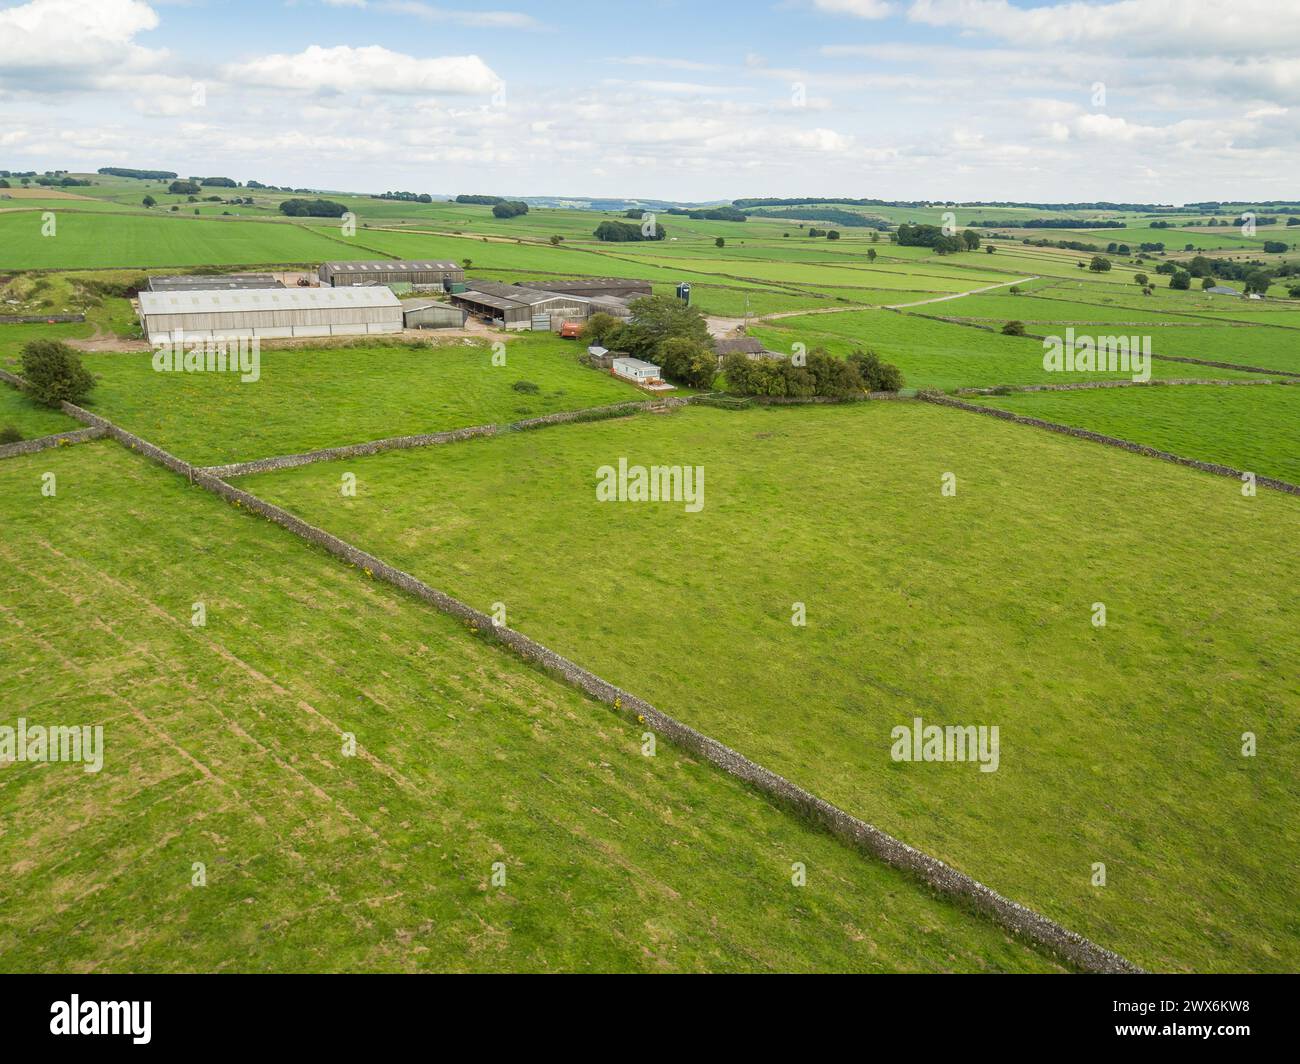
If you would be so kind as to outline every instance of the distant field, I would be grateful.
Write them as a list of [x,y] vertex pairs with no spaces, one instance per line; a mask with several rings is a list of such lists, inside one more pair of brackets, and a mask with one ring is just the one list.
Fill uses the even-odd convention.
[[[0,770],[0,972],[322,971],[1044,971],[1054,966],[978,918],[787,815],[729,778],[660,741],[654,757],[642,756],[642,727],[552,681],[439,614],[106,441],[0,464],[0,655],[6,663],[4,723],[104,726],[104,769],[88,775],[78,764],[10,764]],[[58,497],[39,496],[42,470],[57,474]],[[195,600],[206,604],[206,628],[190,626]],[[342,757],[343,733],[356,735],[358,757]],[[807,865],[807,886],[790,883],[795,861]],[[191,886],[196,861],[203,865],[207,885]],[[496,862],[505,869],[504,887],[489,883]]]
[[1283,385],[1230,387],[1208,385],[1161,388],[1130,388],[1059,392],[1026,393],[988,397],[971,397],[972,401],[1025,415],[1087,429],[1203,461],[1216,463],[1300,484],[1300,387]]
[[[789,351],[793,342],[802,342],[809,348],[824,346],[832,353],[842,355],[859,346],[870,348],[902,369],[909,387],[953,388],[1035,384],[1131,377],[1122,373],[1065,373],[1044,371],[1042,340],[1013,337],[911,314],[869,310],[780,319],[749,330],[774,350]],[[1233,371],[1175,363],[1153,361],[1152,376],[1214,379],[1241,376]],[[965,300],[955,300],[916,308],[931,314],[952,314]],[[1032,331],[1045,332],[1047,327],[1037,327]],[[1163,344],[1158,342],[1154,350],[1163,350]]]
[[111,213],[56,210],[56,236],[41,236],[41,214],[33,212],[0,213],[0,269],[184,266],[206,264],[263,264],[322,261],[330,258],[353,257],[343,245],[320,232],[291,224]]
[[[298,452],[400,435],[436,432],[467,426],[504,423],[558,411],[646,398],[638,388],[576,363],[580,347],[547,334],[519,336],[508,341],[505,366],[494,366],[486,342],[453,342],[435,347],[375,346],[262,350],[260,380],[243,384],[238,374],[155,372],[150,354],[91,354],[82,361],[100,380],[86,406],[190,461],[210,465]],[[512,386],[522,380],[539,387],[537,394],[522,393]]]
[[[360,487],[356,499],[339,497],[337,462],[249,478],[247,486],[479,607],[505,602],[511,624],[830,799],[1149,967],[1170,970],[1295,970],[1297,882],[1275,857],[1300,847],[1300,705],[1297,601],[1276,563],[1293,555],[1300,519],[1296,499],[1266,491],[1246,500],[1232,481],[970,414],[907,402],[738,412],[691,410],[348,461]],[[928,723],[1000,725],[1002,767],[985,774],[970,765],[891,762],[890,728],[919,716]],[[597,468],[618,461],[702,464],[706,471],[705,506],[599,504],[593,494]],[[1239,755],[1244,730],[1261,736],[1258,759]],[[1104,890],[1089,883],[1094,861],[1109,868]],[[943,472],[956,474],[958,495],[941,496]],[[791,625],[793,603],[806,605],[807,627]],[[1096,601],[1108,609],[1107,627],[1091,624]],[[616,542],[648,545],[631,553],[605,549]]]

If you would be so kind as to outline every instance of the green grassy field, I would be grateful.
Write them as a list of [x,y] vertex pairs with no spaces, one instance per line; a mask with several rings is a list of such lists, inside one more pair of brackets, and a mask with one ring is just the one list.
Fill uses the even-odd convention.
[[[268,349],[261,351],[260,380],[244,383],[237,373],[182,373],[154,371],[150,354],[90,354],[82,362],[99,378],[87,407],[196,464],[213,465],[397,436],[508,422],[559,411],[646,399],[644,391],[576,362],[581,347],[548,334],[509,337],[504,366],[492,365],[492,350],[485,341],[453,340],[435,345]],[[518,392],[513,386],[522,380],[537,385],[537,393]]]
[[[247,486],[481,608],[503,601],[511,624],[783,774],[1146,966],[1164,970],[1292,970],[1300,960],[1295,881],[1274,860],[1300,845],[1297,606],[1275,563],[1292,555],[1300,519],[1295,500],[1269,492],[1244,500],[1233,482],[1116,451],[921,403],[875,403],[857,407],[681,412],[349,461],[360,487],[356,499],[340,499],[334,464],[248,478]],[[620,459],[704,465],[708,501],[696,515],[676,506],[596,503],[596,469]],[[1002,767],[986,775],[971,765],[892,763],[890,729],[917,716],[933,723],[1000,726]],[[1242,732],[1262,736],[1258,758],[1240,756]],[[1094,861],[1110,869],[1104,890],[1089,883]],[[959,495],[941,496],[941,474],[956,473]],[[808,626],[791,625],[792,603],[806,604]],[[1094,602],[1109,610],[1106,628],[1092,625]]]
[[[642,756],[642,727],[529,669],[446,618],[106,441],[0,464],[0,653],[7,662],[4,724],[104,726],[103,771],[87,774],[80,765],[10,763],[0,769],[0,969],[6,972],[361,971],[1043,971],[1054,966],[975,917],[790,817],[722,774],[660,742],[654,757]],[[38,494],[42,469],[58,476],[57,497]],[[194,601],[206,603],[206,627],[190,625]],[[343,757],[343,732],[356,735],[357,757]],[[807,867],[807,885],[791,885],[792,863]],[[204,866],[206,885],[191,886],[196,861]],[[507,880],[490,882],[499,861]]]
[[1191,385],[1166,388],[1132,388],[1028,393],[991,397],[969,397],[971,401],[1054,422],[1087,429],[1203,461],[1215,463],[1300,484],[1300,387],[1281,385],[1235,387]]
[[[908,387],[954,388],[1038,384],[1132,377],[1132,373],[1083,373],[1049,372],[1043,368],[1044,342],[922,317],[921,313],[941,315],[958,314],[964,298],[915,308],[918,313],[904,314],[878,310],[809,315],[780,319],[749,329],[772,350],[790,352],[792,343],[801,342],[811,349],[821,345],[834,354],[846,354],[858,346],[868,348],[901,367]],[[1239,374],[1235,371],[1153,360],[1152,377],[1218,379],[1259,374]],[[1153,350],[1164,351],[1164,336],[1173,329],[1160,329]],[[1030,331],[1046,334],[1054,329],[1041,324]]]
[[329,259],[360,257],[348,245],[317,230],[287,223],[256,222],[234,219],[213,220],[193,217],[86,212],[69,209],[56,211],[56,234],[42,237],[40,214],[24,212],[0,213],[0,269],[140,267],[317,262]]
[[0,429],[12,427],[21,433],[26,440],[62,432],[82,427],[60,411],[40,406],[7,383],[0,382]]

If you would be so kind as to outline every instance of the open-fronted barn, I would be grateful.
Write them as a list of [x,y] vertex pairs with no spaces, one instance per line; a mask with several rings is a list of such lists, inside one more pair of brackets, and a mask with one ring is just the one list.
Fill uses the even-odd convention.
[[510,328],[550,329],[553,322],[575,318],[584,319],[589,315],[590,301],[581,297],[490,281],[474,281],[467,292],[451,294],[451,303]]
[[139,297],[139,316],[145,332],[150,342],[248,337],[271,338],[320,337],[400,332],[403,327],[402,305],[392,291],[384,287],[357,289],[318,288],[188,292],[142,292]]
[[327,261],[319,267],[318,275],[322,284],[337,287],[379,285],[398,283],[426,286],[444,286],[447,282],[464,282],[464,269],[452,261],[424,260]]
[[403,303],[404,326],[409,329],[425,329],[460,328],[464,326],[467,315],[467,310],[444,302],[432,301]]

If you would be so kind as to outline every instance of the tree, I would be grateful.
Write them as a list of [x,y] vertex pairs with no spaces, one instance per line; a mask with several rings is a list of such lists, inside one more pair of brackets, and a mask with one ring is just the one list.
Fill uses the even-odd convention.
[[985,245],[985,250],[986,254],[993,254],[996,250],[994,244]]
[[596,312],[586,322],[582,330],[581,339],[590,345],[596,345],[609,347],[613,339],[622,328],[622,323],[612,315],[604,312]]
[[549,239],[550,244],[554,247],[563,241],[563,237],[559,235],[552,235]]
[[841,235],[838,230],[827,230],[826,239],[831,240],[839,240]]
[[63,402],[80,403],[94,387],[94,378],[83,366],[76,351],[61,341],[39,339],[28,342],[22,350],[21,357],[23,375],[29,386],[29,394],[39,403],[56,408]]
[[1001,331],[1004,335],[1013,336],[1026,336],[1026,328],[1024,322],[1017,320],[1010,320],[1005,323]]
[[1247,273],[1244,279],[1244,287],[1247,294],[1256,293],[1261,295],[1266,293],[1271,282],[1270,276],[1262,270],[1255,269]]
[[1134,277],[1135,282],[1141,286],[1145,286],[1148,284],[1149,278],[1147,274],[1143,273],[1137,273]]
[[609,242],[633,242],[647,240],[663,240],[666,236],[666,230],[662,225],[656,222],[654,226],[653,235],[648,236],[643,233],[641,226],[628,223],[609,220],[600,223],[593,235],[599,240]]
[[151,208],[156,205],[157,201],[150,195],[145,195],[142,200],[142,204],[147,208]]
[[1201,286],[1202,290],[1207,290],[1215,286],[1215,278],[1206,275],[1202,280]]
[[967,250],[975,250],[979,248],[981,243],[981,239],[978,233],[969,228],[962,231],[961,236]]
[[874,262],[878,256],[876,250],[873,248],[869,248],[867,252],[867,257],[869,262]]
[[630,303],[631,318],[620,332],[620,344],[635,356],[651,361],[658,357],[660,345],[670,339],[690,339],[702,345],[711,345],[711,339],[706,321],[699,309],[687,306],[678,300],[667,296],[651,296],[637,299]]
[[197,195],[200,190],[199,185],[193,181],[183,180],[176,180],[171,182],[168,189],[169,193],[179,195],[188,195],[192,194]]
[[494,217],[503,219],[510,218],[527,214],[529,210],[528,205],[520,201],[503,201],[493,205],[492,210]]
[[318,198],[313,200],[295,198],[284,201],[279,204],[280,213],[293,217],[331,217],[340,218],[349,210],[346,206],[336,202]]
[[1184,270],[1178,270],[1171,276],[1169,287],[1175,290],[1190,290],[1191,274]]
[[1088,267],[1090,271],[1098,273],[1108,272],[1112,266],[1110,260],[1100,255],[1094,255]]
[[665,376],[691,387],[710,388],[717,373],[717,357],[708,341],[702,342],[696,339],[684,337],[673,337],[661,342],[657,356],[659,365]]
[[723,248],[725,245],[725,239],[720,236],[715,239],[715,247],[719,248]]

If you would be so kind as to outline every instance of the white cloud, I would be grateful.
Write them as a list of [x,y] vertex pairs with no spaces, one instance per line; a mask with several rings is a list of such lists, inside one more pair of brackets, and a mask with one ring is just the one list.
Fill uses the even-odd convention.
[[815,8],[834,14],[845,14],[864,19],[875,20],[887,17],[895,11],[895,5],[887,0],[813,0]]
[[1005,0],[914,0],[908,16],[912,21],[939,27],[949,27],[1038,47],[1053,45],[1104,44],[1129,54],[1256,55],[1292,51],[1300,46],[1300,6],[1285,0],[1119,0],[1108,3],[1086,3],[1079,0],[1030,8],[1017,7]]
[[395,52],[379,46],[339,46],[328,48],[314,45],[295,55],[273,54],[226,66],[223,76],[234,83],[280,89],[351,93],[411,94],[442,93],[465,94],[490,94],[500,86],[502,80],[476,55],[443,57],[422,59]]
[[[506,11],[479,11],[448,9],[415,0],[391,0],[377,5],[379,10],[392,13],[410,15],[429,21],[463,26],[504,29],[537,29],[541,25],[533,17],[523,13]],[[351,2],[351,0],[339,0],[339,2]]]
[[14,7],[0,9],[0,81],[11,80],[38,90],[72,88],[93,85],[105,70],[141,69],[164,57],[165,53],[147,50],[134,42],[135,35],[158,26],[158,17],[151,7],[140,0],[34,0]]

